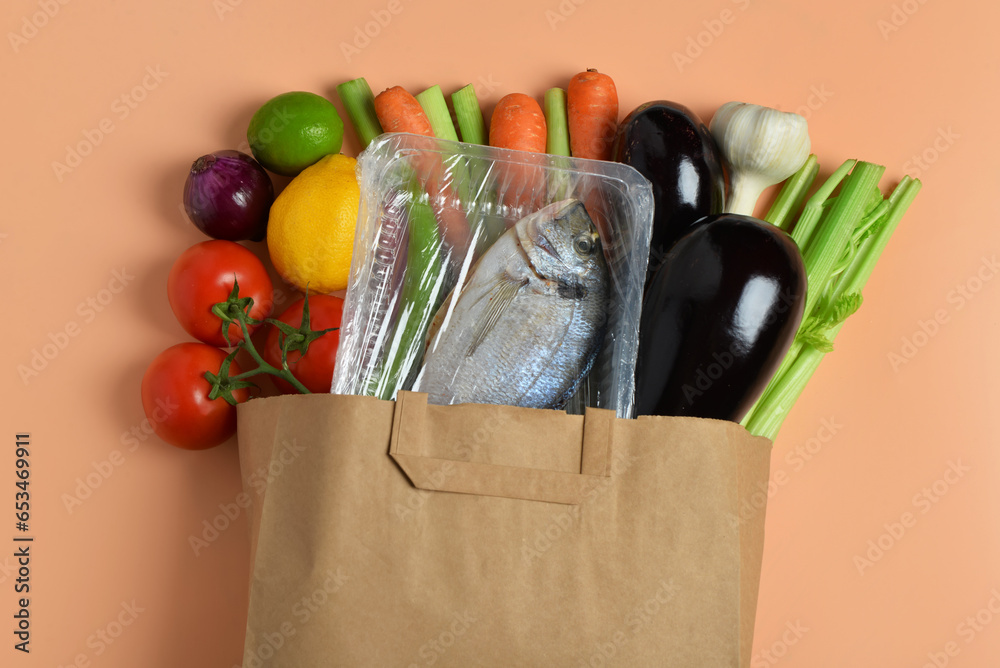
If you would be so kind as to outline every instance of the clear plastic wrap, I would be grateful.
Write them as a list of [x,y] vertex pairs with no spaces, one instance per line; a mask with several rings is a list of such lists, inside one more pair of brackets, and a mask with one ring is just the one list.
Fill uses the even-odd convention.
[[582,411],[587,405],[615,410],[620,417],[631,417],[640,312],[653,210],[651,186],[636,170],[621,164],[521,152],[398,133],[379,136],[358,158],[361,207],[331,392],[392,399],[401,388],[429,392],[431,403],[501,403]]

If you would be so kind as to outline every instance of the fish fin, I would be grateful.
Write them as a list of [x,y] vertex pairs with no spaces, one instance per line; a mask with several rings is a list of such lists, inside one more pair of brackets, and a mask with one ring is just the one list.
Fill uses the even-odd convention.
[[476,350],[493,328],[504,312],[524,286],[528,284],[528,279],[516,280],[505,274],[486,295],[489,300],[489,305],[483,318],[476,325],[473,330],[472,340],[466,353],[467,357],[473,355]]
[[425,352],[429,351],[430,347],[445,321],[447,315],[452,306],[452,302],[461,297],[462,290],[469,285],[471,278],[475,275],[481,264],[483,258],[481,257],[475,261],[468,273],[469,279],[462,285],[457,285],[450,291],[437,310],[430,324],[425,340]]

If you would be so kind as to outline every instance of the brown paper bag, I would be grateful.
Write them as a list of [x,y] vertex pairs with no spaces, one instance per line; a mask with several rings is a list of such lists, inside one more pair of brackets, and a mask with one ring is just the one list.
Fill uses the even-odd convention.
[[590,408],[584,417],[556,411],[480,405],[429,406],[423,394],[401,392],[397,402],[338,395],[285,396],[252,401],[239,407],[239,443],[245,483],[267,469],[267,485],[252,514],[253,561],[244,667],[454,667],[749,666],[765,520],[759,490],[768,483],[770,443],[729,422],[683,418],[616,419],[611,411]]

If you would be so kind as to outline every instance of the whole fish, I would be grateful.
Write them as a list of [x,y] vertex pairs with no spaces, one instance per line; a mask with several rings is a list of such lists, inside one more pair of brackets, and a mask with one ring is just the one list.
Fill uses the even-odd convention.
[[440,308],[430,329],[424,365],[412,389],[428,393],[431,404],[482,403],[542,408],[562,408],[589,371],[603,341],[609,288],[609,276],[599,236],[583,204],[574,199],[553,203],[518,221],[481,256],[456,299],[454,290]]

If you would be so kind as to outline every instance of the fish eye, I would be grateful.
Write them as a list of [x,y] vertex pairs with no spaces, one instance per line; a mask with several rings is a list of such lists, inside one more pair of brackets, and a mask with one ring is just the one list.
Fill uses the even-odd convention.
[[590,255],[593,251],[595,246],[593,238],[590,234],[581,234],[574,239],[574,250],[579,254],[583,256]]

